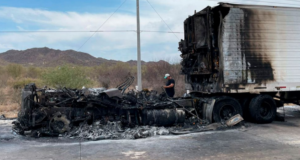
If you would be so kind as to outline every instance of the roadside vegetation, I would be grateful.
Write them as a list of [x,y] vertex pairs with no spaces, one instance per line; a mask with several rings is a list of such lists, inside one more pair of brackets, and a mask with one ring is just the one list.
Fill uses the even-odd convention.
[[[17,64],[10,64],[6,66],[0,66],[0,115],[9,112],[14,112],[15,115],[20,108],[21,98],[21,91],[24,86],[29,83],[35,83],[39,88],[46,86],[49,88],[60,88],[64,87],[81,89],[83,86],[88,87],[97,87],[114,88],[124,80],[127,75],[131,75],[136,77],[137,71],[136,66],[125,63],[118,63],[113,65],[102,64],[101,66],[88,67],[69,65],[61,65],[63,66],[44,68],[31,66],[27,67]],[[149,63],[142,68],[142,80],[143,88],[147,88],[149,90],[155,90],[159,93],[162,92],[162,88],[166,81],[163,77],[165,73],[169,73],[172,76],[176,83],[176,96],[182,96],[185,91],[184,88],[184,76],[180,75],[180,64],[170,64],[164,61],[160,61],[155,63]],[[137,83],[136,80],[128,90],[134,89]]]

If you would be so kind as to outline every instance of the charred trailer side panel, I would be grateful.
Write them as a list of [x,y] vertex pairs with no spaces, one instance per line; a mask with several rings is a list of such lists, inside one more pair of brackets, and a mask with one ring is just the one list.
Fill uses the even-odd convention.
[[300,8],[294,8],[276,7],[266,6],[242,5],[221,3],[220,5],[213,8],[208,7],[186,19],[184,23],[184,27],[185,39],[179,42],[179,48],[182,53],[182,73],[186,75],[186,89],[200,92],[221,93],[251,93],[274,92],[278,91],[278,87],[283,91],[300,91],[300,75],[298,74],[299,66],[298,62],[300,57],[298,55],[300,39],[298,37],[300,23],[298,19],[300,15]]

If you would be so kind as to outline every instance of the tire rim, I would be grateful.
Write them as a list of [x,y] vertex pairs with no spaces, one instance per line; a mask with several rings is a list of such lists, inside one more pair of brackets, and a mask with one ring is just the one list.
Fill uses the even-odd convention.
[[221,120],[227,120],[231,118],[231,117],[235,115],[236,111],[234,107],[230,105],[224,105],[220,110],[219,115]]
[[269,103],[265,102],[262,102],[261,107],[259,109],[259,113],[261,117],[268,117],[272,115],[272,107]]

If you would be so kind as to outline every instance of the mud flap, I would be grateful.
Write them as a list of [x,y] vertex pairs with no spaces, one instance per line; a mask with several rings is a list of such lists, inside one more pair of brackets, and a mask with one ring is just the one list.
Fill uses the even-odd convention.
[[213,117],[212,119],[213,115],[212,117],[213,114],[213,110],[215,105],[216,100],[213,98],[211,99],[210,99],[206,102],[203,104],[203,119],[207,120],[209,123],[212,123],[213,119],[212,121]]

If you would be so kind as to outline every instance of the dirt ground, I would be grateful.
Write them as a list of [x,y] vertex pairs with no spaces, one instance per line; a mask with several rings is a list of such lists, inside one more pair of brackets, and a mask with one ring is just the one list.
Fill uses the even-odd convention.
[[11,133],[11,120],[0,120],[0,159],[12,159],[16,160],[31,159],[56,159],[60,160],[69,159],[157,159],[247,159],[300,159],[300,107],[296,106],[288,106],[284,109],[286,117],[284,122],[280,121],[276,121],[270,124],[259,124],[247,123],[250,127],[220,131],[214,131],[175,136],[158,136],[144,139],[132,140],[113,140],[91,141],[82,141],[68,138],[56,137],[57,138],[45,137],[36,139],[34,138],[18,136]]
[[18,112],[17,110],[12,110],[14,111],[6,111],[0,112],[0,115],[3,115],[7,118],[17,118]]

